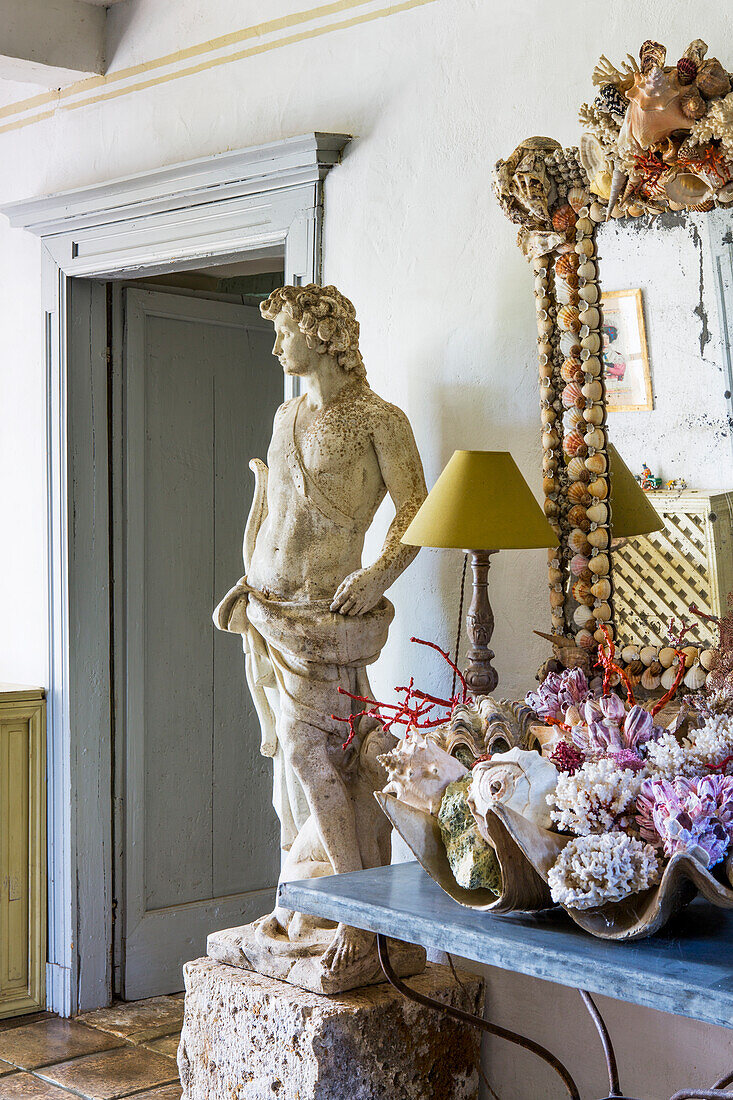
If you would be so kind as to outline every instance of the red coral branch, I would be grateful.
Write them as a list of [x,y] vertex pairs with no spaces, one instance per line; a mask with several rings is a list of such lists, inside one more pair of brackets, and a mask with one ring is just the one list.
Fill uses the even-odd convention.
[[669,690],[663,695],[651,709],[650,712],[653,718],[674,696],[684,676],[686,656],[681,650],[675,649],[679,665],[678,670],[673,683]]
[[608,694],[610,683],[610,678],[613,673],[618,674],[626,687],[628,704],[632,706],[636,703],[630,679],[626,671],[617,663],[613,659],[615,655],[616,649],[609,630],[603,623],[599,627],[605,638],[609,649],[607,656],[603,644],[599,645],[598,652],[599,662],[604,669],[603,694]]
[[[407,726],[408,734],[410,729],[426,729],[438,727],[448,719],[453,708],[458,702],[465,703],[468,696],[468,688],[464,677],[445,651],[434,643],[414,637],[410,641],[433,648],[442,655],[461,681],[462,692],[448,700],[416,689],[412,676],[407,686],[395,687],[395,692],[404,696],[398,703],[386,703],[350,692],[340,686],[337,691],[355,702],[364,704],[363,708],[345,717],[331,715],[332,720],[349,725],[349,734],[341,748],[346,749],[354,741],[357,720],[368,716],[380,722],[388,732],[394,724]],[[447,714],[440,716],[430,716],[436,706],[447,709]]]

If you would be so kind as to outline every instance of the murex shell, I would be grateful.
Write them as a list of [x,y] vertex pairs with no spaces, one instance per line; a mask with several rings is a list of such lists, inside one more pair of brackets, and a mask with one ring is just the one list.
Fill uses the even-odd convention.
[[456,759],[438,745],[434,739],[411,730],[393,750],[376,758],[388,772],[388,782],[384,788],[384,793],[394,794],[399,799],[425,812],[437,814],[445,790],[450,783],[466,775],[468,770]]
[[468,801],[470,808],[480,827],[486,828],[486,817],[499,803],[508,807],[540,827],[549,829],[551,820],[547,797],[556,787],[558,774],[553,764],[536,752],[514,748],[505,753],[494,755],[491,760],[479,763],[474,767]]

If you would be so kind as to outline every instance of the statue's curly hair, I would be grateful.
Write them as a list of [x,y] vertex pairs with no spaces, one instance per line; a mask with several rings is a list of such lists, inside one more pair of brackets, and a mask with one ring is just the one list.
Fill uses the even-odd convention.
[[296,323],[305,336],[309,348],[333,356],[342,368],[356,377],[366,379],[366,371],[358,345],[359,329],[354,306],[336,287],[309,284],[304,286],[284,286],[272,291],[269,297],[259,305],[263,317],[273,321],[280,312],[286,312]]

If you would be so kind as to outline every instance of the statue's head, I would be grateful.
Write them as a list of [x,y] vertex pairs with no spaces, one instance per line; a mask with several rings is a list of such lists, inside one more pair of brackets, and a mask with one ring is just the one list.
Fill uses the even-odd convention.
[[353,304],[333,286],[308,285],[304,286],[285,286],[275,290],[259,305],[262,316],[274,322],[277,334],[274,352],[280,359],[287,374],[307,374],[317,368],[318,356],[328,355],[346,372],[357,378],[366,379],[366,373],[362,357],[358,347],[359,326]]

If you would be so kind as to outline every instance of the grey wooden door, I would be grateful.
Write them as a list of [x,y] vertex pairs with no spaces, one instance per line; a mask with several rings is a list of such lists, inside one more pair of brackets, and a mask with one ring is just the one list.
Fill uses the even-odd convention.
[[249,458],[266,456],[274,411],[282,399],[283,378],[272,352],[272,330],[255,308],[161,292],[125,289],[125,332],[122,362],[123,486],[120,538],[124,677],[124,853],[123,995],[130,1000],[182,989],[181,965],[204,953],[207,932],[251,920],[269,909],[278,874],[279,834],[271,800],[271,763],[259,755],[259,727],[244,680],[243,654],[237,638],[216,632],[210,619],[214,605],[241,574],[242,533],[253,489]]

